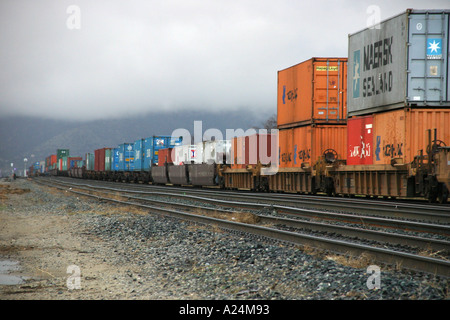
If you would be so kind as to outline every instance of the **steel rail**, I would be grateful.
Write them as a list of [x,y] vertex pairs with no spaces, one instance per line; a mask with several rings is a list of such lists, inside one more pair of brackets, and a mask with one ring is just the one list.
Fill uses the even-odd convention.
[[[99,186],[95,186],[88,184],[78,184],[70,182],[64,182],[67,184],[78,187],[96,188],[118,192],[123,192],[132,194],[153,195],[159,195],[191,199],[201,201],[234,207],[238,207],[250,209],[263,209],[270,208],[287,214],[304,217],[325,219],[350,223],[400,229],[411,231],[423,232],[427,232],[449,236],[450,234],[450,225],[436,224],[387,218],[383,218],[370,216],[365,216],[354,214],[336,213],[325,211],[284,206],[267,203],[261,203],[233,201],[222,200],[183,194],[162,192],[146,191],[127,190],[123,188],[115,188]],[[57,180],[55,183],[65,184]]]
[[[235,192],[227,190],[210,190],[187,188],[175,188],[168,186],[142,185],[126,184],[127,188],[135,188],[141,190],[158,189],[166,190],[170,189],[170,192],[164,191],[172,196],[176,193],[182,193],[186,195],[198,196],[200,194],[210,194],[223,199],[242,199],[243,201],[257,203],[261,201],[267,204],[278,205],[301,206],[312,207],[318,209],[348,210],[355,213],[361,213],[394,218],[406,218],[418,220],[424,220],[435,223],[445,223],[450,224],[450,206],[443,206],[403,203],[395,203],[352,198],[340,198],[318,197],[308,196],[308,199],[300,198],[300,195],[269,193],[262,195],[259,193]],[[113,184],[117,187],[122,184],[106,181],[100,181],[103,183],[109,183]],[[82,186],[87,184],[78,184]]]
[[[430,273],[448,277],[450,274],[450,261],[428,257],[376,247],[339,240],[292,232],[261,226],[230,221],[181,211],[136,203],[103,197],[73,190],[69,190],[70,192],[107,201],[149,209],[153,212],[207,225],[214,225],[224,229],[239,232],[252,234],[257,236],[282,242],[294,245],[305,246],[305,245],[341,254],[350,254],[357,256],[369,252],[372,257],[377,261],[391,265],[396,265],[408,269]],[[63,187],[51,186],[64,190]]]

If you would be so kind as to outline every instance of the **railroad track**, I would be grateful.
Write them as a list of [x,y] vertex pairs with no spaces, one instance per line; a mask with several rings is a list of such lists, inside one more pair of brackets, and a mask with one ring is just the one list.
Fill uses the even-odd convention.
[[[146,186],[141,186],[109,184],[99,185],[99,180],[92,184],[75,183],[73,179],[45,179],[35,179],[39,183],[99,199],[137,206],[147,209],[153,212],[204,224],[212,224],[228,231],[249,234],[266,239],[273,239],[286,243],[323,249],[342,254],[360,255],[364,253],[370,254],[375,261],[390,264],[400,265],[404,268],[418,270],[446,276],[450,276],[450,263],[447,258],[450,251],[449,232],[449,225],[399,220],[390,219],[349,214],[340,214],[271,204],[273,199],[264,203],[235,201],[216,199],[218,193],[210,192],[210,197],[188,194],[183,190],[177,193],[164,191],[154,191]],[[223,217],[235,217],[229,207],[238,207],[242,209],[276,212],[275,216],[268,214],[255,214],[257,223],[250,224],[214,217],[219,214]],[[444,239],[436,239],[415,235],[393,233],[382,230],[373,230],[353,226],[355,222],[360,224],[381,226],[385,228],[400,228],[442,235]],[[348,225],[311,221],[311,216],[315,219],[322,214],[322,219],[346,222]],[[188,199],[191,203],[178,203],[167,201],[167,197]],[[439,253],[443,258],[422,255],[425,250],[434,254]],[[280,210],[292,216],[296,211],[296,218],[279,215]],[[299,213],[309,215],[309,220],[299,219]],[[354,221],[348,226],[350,216]],[[202,203],[192,205],[192,201]],[[206,202],[211,207],[205,206]]]
[[[384,218],[388,217],[393,218],[426,221],[430,223],[450,224],[450,205],[433,205],[417,203],[394,202],[390,202],[352,198],[335,198],[316,196],[292,194],[240,192],[216,189],[208,189],[185,187],[179,187],[152,185],[132,184],[127,184],[103,181],[89,180],[89,185],[114,186],[115,189],[124,190],[131,190],[151,192],[156,192],[159,190],[162,196],[164,192],[169,196],[189,196],[219,199],[236,202],[237,201],[248,203],[247,207],[251,207],[254,202],[256,207],[259,204],[271,205],[278,210],[288,210],[285,208],[302,208],[326,210],[330,212],[340,213],[347,212],[376,216]],[[62,178],[49,178],[55,181],[65,181],[80,185],[80,187],[86,183],[79,183],[80,179]]]

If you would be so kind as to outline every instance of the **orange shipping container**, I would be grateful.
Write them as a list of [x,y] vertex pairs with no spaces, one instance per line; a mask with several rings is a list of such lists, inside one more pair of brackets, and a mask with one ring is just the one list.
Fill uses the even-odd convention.
[[308,60],[296,65],[278,72],[277,123],[279,129],[314,123],[328,124],[329,123],[345,123],[347,112],[347,58],[312,58]]
[[276,149],[276,143],[273,139],[276,139],[276,135],[266,134],[253,134],[255,135],[236,137],[232,138],[231,146],[232,158],[232,169],[240,169],[245,168],[249,165],[255,165],[259,162],[264,165],[267,165],[272,162],[272,159],[276,160],[276,150],[272,150],[274,145]]
[[[411,163],[415,157],[422,149],[425,156],[428,143],[427,129],[437,129],[437,139],[450,146],[450,109],[412,109],[406,108],[404,109],[379,113],[373,115],[373,164],[391,164],[392,159],[401,159],[400,163]],[[430,139],[434,139],[433,132]]]
[[308,164],[312,167],[322,155],[327,151],[335,154],[339,160],[346,160],[347,129],[345,125],[313,125],[287,129],[279,130],[279,164],[281,168],[298,167],[302,167],[302,164]]

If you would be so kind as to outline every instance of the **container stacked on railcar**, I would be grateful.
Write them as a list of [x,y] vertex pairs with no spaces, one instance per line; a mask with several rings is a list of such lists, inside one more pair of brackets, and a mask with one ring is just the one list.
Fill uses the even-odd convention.
[[449,10],[440,11],[409,10],[381,23],[380,28],[366,29],[349,36],[349,63],[351,71],[348,81],[349,90],[348,95],[348,143],[347,166],[338,168],[332,172],[336,192],[344,194],[366,194],[378,196],[424,196],[434,201],[437,196],[443,202],[448,194],[450,178],[438,174],[439,170],[448,171],[449,162],[437,161],[440,153],[444,153],[444,159],[449,151],[442,148],[450,142],[450,89],[448,56],[449,58]]
[[277,124],[279,131],[279,165],[278,174],[267,176],[268,188],[273,191],[287,191],[309,193],[314,193],[318,191],[327,191],[327,181],[324,171],[324,165],[346,160],[347,118],[347,58],[312,58],[303,62],[278,72]]
[[[67,166],[71,169],[81,166],[86,169],[84,177],[93,177],[110,180],[205,186],[217,185],[228,188],[291,192],[381,196],[386,197],[419,197],[446,202],[450,187],[450,121],[450,73],[449,52],[450,10],[408,10],[380,23],[379,28],[368,28],[349,36],[349,58],[313,58],[278,72],[277,121],[278,134],[257,134],[233,138],[228,141],[205,141],[191,145],[183,145],[175,138],[168,136],[155,136],[110,148],[97,149],[94,154],[87,154],[84,163],[76,159]],[[55,174],[64,173],[64,159],[69,160],[68,149],[58,149],[56,154],[46,158],[43,171]]]

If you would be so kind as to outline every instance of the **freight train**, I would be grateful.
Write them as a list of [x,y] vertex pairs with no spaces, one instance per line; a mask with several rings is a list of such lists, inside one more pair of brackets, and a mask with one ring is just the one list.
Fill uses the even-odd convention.
[[277,115],[277,134],[254,134],[221,141],[206,141],[195,145],[185,144],[180,138],[169,136],[157,136],[122,144],[117,147],[99,149],[93,154],[87,154],[83,163],[60,154],[61,150],[46,159],[46,173],[82,178],[145,183],[219,187],[229,189],[244,189],[269,192],[322,193],[329,195],[388,197],[395,198],[424,198],[432,202],[447,203],[450,187],[450,116],[449,10],[409,10],[380,23],[380,28],[368,28],[349,36],[348,49],[349,57],[313,58],[278,72]]

